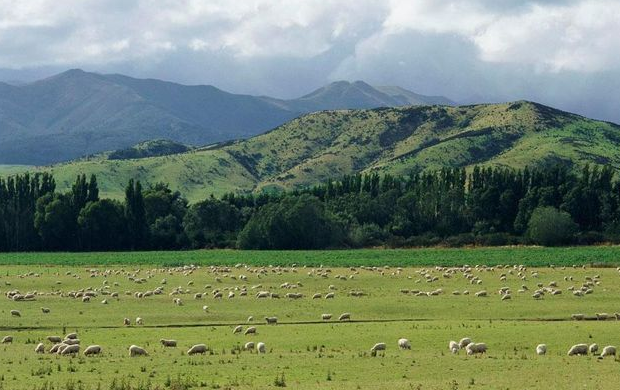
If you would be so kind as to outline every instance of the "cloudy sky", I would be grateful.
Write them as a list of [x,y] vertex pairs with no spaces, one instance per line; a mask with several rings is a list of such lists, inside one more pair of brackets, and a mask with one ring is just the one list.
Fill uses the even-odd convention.
[[620,122],[620,0],[459,0],[61,0],[0,0],[0,79],[7,81],[26,81],[76,67],[91,71],[122,73],[137,77],[155,77],[188,84],[211,84],[232,92],[263,94],[286,98],[299,96],[333,80],[363,80],[376,85],[398,85],[423,94],[443,95],[462,103],[526,99],[538,101],[594,117]]

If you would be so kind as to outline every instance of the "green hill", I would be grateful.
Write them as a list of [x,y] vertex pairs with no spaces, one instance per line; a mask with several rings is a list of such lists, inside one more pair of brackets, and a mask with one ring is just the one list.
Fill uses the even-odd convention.
[[[230,191],[248,191],[311,185],[327,178],[360,172],[378,171],[382,173],[401,174],[446,166],[470,167],[474,165],[485,165],[515,167],[538,166],[559,163],[570,165],[597,164],[620,168],[620,126],[606,122],[596,121],[531,102],[520,101],[511,103],[464,106],[423,106],[358,110],[323,111],[300,117],[261,135],[249,139],[172,155],[125,160],[109,160],[103,155],[52,166],[33,169],[53,171],[60,188],[67,188],[78,173],[97,174],[104,196],[121,197],[124,185],[131,176],[149,184],[163,180],[182,192],[192,201]],[[12,166],[7,172],[15,172],[28,168]]]

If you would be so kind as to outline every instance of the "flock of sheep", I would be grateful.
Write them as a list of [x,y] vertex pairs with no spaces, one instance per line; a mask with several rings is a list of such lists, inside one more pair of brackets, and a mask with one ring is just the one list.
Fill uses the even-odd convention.
[[[113,291],[121,285],[117,281],[111,286],[107,279],[108,275],[123,276],[136,285],[142,285],[158,274],[165,273],[172,275],[176,272],[189,277],[201,268],[195,265],[166,269],[125,271],[120,269],[114,270],[87,270],[89,278],[103,277],[103,287],[90,287],[66,292],[59,289],[45,293],[33,291],[22,294],[19,290],[13,289],[5,293],[6,298],[15,302],[24,301],[35,301],[39,295],[50,295],[79,300],[85,303],[102,296],[101,304],[108,304],[111,298],[120,299],[121,294],[141,299],[164,294],[168,279],[162,279],[157,288],[140,291]],[[448,279],[460,276],[473,286],[483,285],[483,273],[500,270],[499,280],[503,282],[511,278],[518,278],[523,283],[516,293],[523,294],[531,290],[525,283],[539,279],[538,271],[530,271],[524,266],[464,266],[455,267],[436,267],[417,270],[418,278],[413,281],[417,284],[424,282],[431,284],[443,278]],[[278,299],[282,297],[290,299],[303,299],[305,295],[294,290],[304,286],[301,282],[280,284],[279,288],[292,291],[285,294],[266,289],[260,283],[249,287],[244,284],[238,286],[216,288],[205,284],[204,289],[211,292],[192,292],[194,283],[191,279],[185,287],[180,286],[172,288],[168,294],[174,305],[184,306],[183,296],[188,295],[199,301],[210,295],[215,299],[247,297],[249,290],[256,290],[255,299]],[[361,269],[383,275],[400,275],[403,268],[375,267],[350,267],[348,275],[332,275],[331,269],[321,267],[308,270],[307,276],[343,280],[355,279]],[[47,352],[62,355],[74,355],[80,352],[80,341],[74,332],[63,337],[51,336],[46,339],[53,344]],[[584,281],[578,282],[571,276],[565,276],[563,281],[570,285],[563,289],[578,297],[592,294],[601,283],[600,275],[585,276]],[[487,352],[487,344],[474,342],[469,338],[463,338],[459,342],[453,341],[448,342],[449,350],[456,355],[462,349],[469,355],[483,354]],[[281,275],[288,273],[298,273],[297,267],[265,267],[253,268],[239,264],[235,268],[255,275],[258,280],[270,273]],[[537,282],[531,295],[534,299],[542,299],[546,296],[560,296],[563,290],[555,280],[545,284]],[[214,282],[221,283],[223,277],[244,283],[250,279],[244,274],[232,275],[233,267],[208,267],[208,272],[217,275]],[[598,354],[598,345],[576,344],[569,349],[568,356]],[[435,296],[445,294],[442,288],[427,290],[417,289],[400,289],[401,293],[417,296]],[[311,295],[311,299],[335,299],[337,287],[330,284],[327,293],[318,292]],[[248,342],[243,345],[244,350],[266,353],[265,342]],[[187,349],[187,355],[204,354],[210,351],[205,344],[196,344]],[[256,326],[244,327],[240,324],[233,329],[234,334],[257,334]],[[82,350],[85,356],[101,355],[103,349],[100,345],[91,345]],[[513,295],[511,288],[506,286],[496,290],[502,301],[510,300]],[[132,344],[128,350],[131,357],[149,355],[145,349]],[[616,346],[604,346],[599,357],[616,356]],[[620,314],[594,313],[597,320],[615,319],[620,320]],[[399,349],[411,350],[411,342],[404,337],[396,341]],[[386,350],[388,344],[381,342],[373,345],[369,351],[373,354]],[[160,343],[165,347],[177,347],[177,340],[161,339]],[[537,355],[545,355],[548,349],[544,343],[536,347]],[[472,293],[478,298],[488,297],[490,293],[483,289]],[[350,290],[348,296],[362,297],[367,295],[364,291]],[[339,321],[351,321],[351,313],[345,312],[338,316]],[[470,290],[452,290],[453,296],[470,295]],[[265,317],[266,325],[277,325],[278,317]],[[45,344],[39,343],[35,349],[35,353],[45,353]],[[334,316],[330,313],[323,313],[320,317],[322,321],[329,321]],[[570,317],[575,320],[589,319],[585,314],[574,314]],[[13,343],[13,337],[7,336],[0,341],[4,344]],[[12,309],[9,315],[21,318],[21,311]],[[79,274],[68,271],[65,275],[78,279],[82,278]],[[19,278],[40,277],[35,273],[27,273]],[[138,316],[135,320],[135,325],[144,325],[144,320]],[[131,326],[131,320],[124,317],[122,325]],[[42,314],[51,313],[49,308],[41,307]],[[207,312],[210,306],[204,305],[202,309]],[[247,322],[254,321],[251,315]],[[57,281],[59,287],[63,282]]]

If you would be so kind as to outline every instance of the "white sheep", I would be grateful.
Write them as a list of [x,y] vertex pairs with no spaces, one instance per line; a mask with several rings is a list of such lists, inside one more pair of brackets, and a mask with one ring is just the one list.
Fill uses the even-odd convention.
[[148,354],[146,350],[145,349],[135,345],[131,345],[129,348],[129,353],[130,357],[139,356],[147,356]]
[[257,332],[257,328],[255,327],[248,327],[244,333],[244,335],[252,334],[256,334]]
[[322,320],[326,321],[331,319],[332,318],[332,314],[325,313],[321,315]]
[[80,346],[77,344],[73,345],[68,345],[60,351],[60,354],[63,355],[76,354],[79,352]]
[[470,338],[466,337],[464,338],[463,338],[459,341],[458,345],[460,349],[464,349],[467,345],[471,343],[472,341]]
[[262,354],[266,353],[266,347],[265,343],[261,342],[259,342],[256,346],[258,353],[262,353]]
[[144,320],[140,317],[137,317],[135,322],[137,326],[138,325],[142,325],[144,324]]
[[57,353],[58,349],[62,346],[67,345],[63,343],[58,343],[56,344],[55,344],[50,348],[49,353]]
[[39,343],[36,347],[34,351],[36,352],[34,353],[44,353],[45,351],[45,347],[43,343]]
[[77,333],[70,333],[65,336],[65,339],[77,339],[78,337]]
[[371,353],[374,353],[378,351],[385,351],[386,349],[386,343],[380,342],[381,343],[376,343],[370,350]]
[[538,346],[537,344],[536,351],[537,355],[545,355],[547,351],[547,346],[544,344],[539,344]]
[[278,320],[277,317],[273,316],[271,317],[265,317],[265,320],[267,324],[271,324],[276,325]]
[[589,345],[581,343],[583,344],[577,344],[572,346],[569,350],[567,354],[568,356],[581,355],[587,355],[588,353],[588,346]]
[[240,325],[238,326],[236,326],[233,330],[233,334],[241,333],[243,331],[243,327]]
[[466,346],[465,350],[466,348],[467,355],[481,354],[486,353],[487,349],[487,345],[484,343],[470,343]]
[[616,347],[614,346],[605,346],[603,349],[601,354],[600,357],[612,356],[616,356]]
[[123,325],[126,326],[130,326],[131,324],[131,322],[129,318],[124,318],[123,321]]
[[176,340],[166,339],[160,339],[160,343],[165,347],[175,347],[177,346],[177,342]]
[[351,316],[351,314],[347,312],[348,313],[343,313],[339,316],[338,320],[341,321],[350,320]]
[[585,319],[585,315],[583,314],[572,314],[571,317],[573,320],[583,320]]
[[80,344],[80,340],[78,339],[66,339],[62,342],[68,345],[76,345]]
[[325,299],[331,299],[335,298],[335,293],[333,292],[329,292],[331,293],[327,293],[325,296]]
[[410,350],[411,348],[411,344],[409,340],[405,338],[400,338],[397,343],[399,348],[404,350],[405,349]]
[[187,352],[188,355],[203,354],[205,354],[207,351],[207,346],[204,344],[195,344],[197,345],[193,345]]
[[454,354],[458,353],[459,349],[460,349],[459,344],[455,341],[450,341],[449,344],[449,350]]
[[62,340],[63,339],[59,336],[47,336],[47,338],[46,338],[49,342],[56,343],[60,343]]
[[246,343],[245,342],[244,348],[245,350],[249,350],[250,351],[254,349],[255,345],[255,343],[251,341]]
[[94,355],[98,355],[100,354],[102,350],[101,346],[97,345],[91,345],[86,348],[83,353],[86,356]]
[[595,343],[594,343],[590,345],[588,349],[591,354],[596,354],[598,352],[599,346]]

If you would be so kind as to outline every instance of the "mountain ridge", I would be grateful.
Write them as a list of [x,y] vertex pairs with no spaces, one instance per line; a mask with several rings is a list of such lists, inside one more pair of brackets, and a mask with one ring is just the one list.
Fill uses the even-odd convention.
[[[515,168],[530,166],[545,166],[559,163],[573,168],[587,164],[611,166],[620,173],[620,125],[598,121],[528,101],[462,106],[412,106],[370,109],[322,111],[304,115],[255,137],[213,145],[178,154],[127,160],[109,160],[97,156],[68,163],[36,168],[35,171],[52,171],[61,189],[69,188],[78,173],[96,174],[103,194],[113,197],[121,197],[128,178],[138,179],[147,185],[167,180],[173,189],[179,190],[192,201],[203,199],[211,194],[220,195],[227,192],[268,191],[276,189],[293,189],[317,184],[329,178],[339,178],[345,175],[375,172],[382,174],[402,175],[447,167],[462,167],[468,169],[476,165]],[[34,170],[27,167],[0,168],[0,174]]]
[[56,75],[19,86],[0,83],[0,164],[46,164],[69,160],[103,151],[126,148],[141,142],[157,139],[166,139],[195,146],[254,136],[306,113],[323,109],[358,108],[412,104],[408,99],[395,99],[365,83],[365,98],[361,98],[360,86],[347,82],[339,82],[318,89],[333,90],[337,85],[351,92],[327,100],[319,94],[313,98],[285,100],[263,96],[230,93],[209,85],[185,85],[154,79],[139,79],[117,74],[110,75],[87,72],[80,69],[72,69]]

